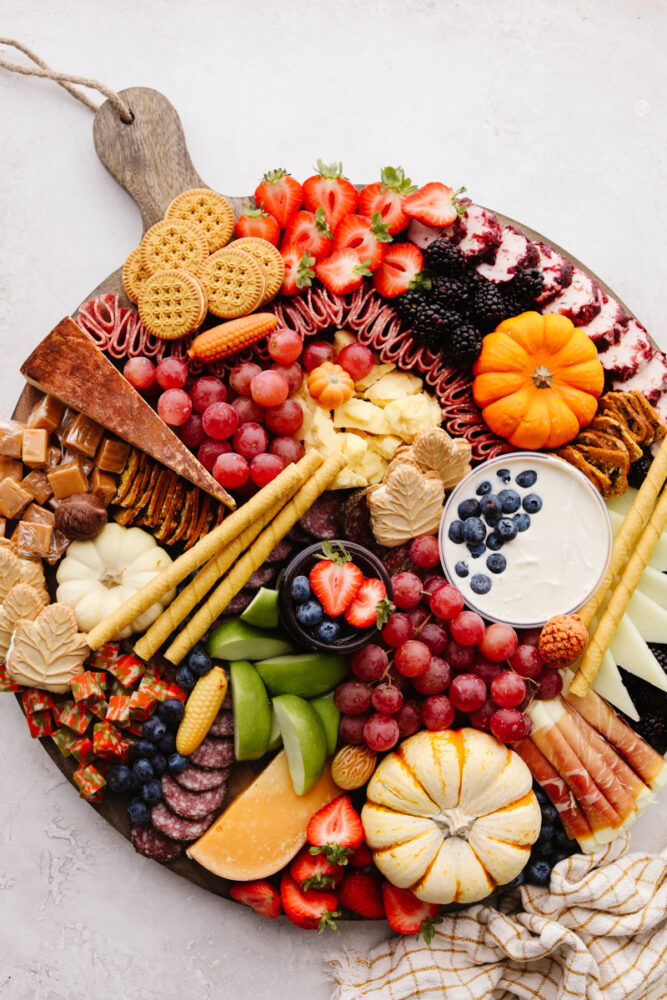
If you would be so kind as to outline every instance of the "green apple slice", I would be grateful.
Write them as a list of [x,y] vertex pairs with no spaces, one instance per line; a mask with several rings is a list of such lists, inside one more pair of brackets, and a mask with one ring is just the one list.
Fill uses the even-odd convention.
[[279,725],[287,758],[290,775],[296,795],[304,795],[316,784],[323,772],[326,763],[327,745],[324,728],[317,713],[306,700],[295,695],[286,694],[274,698],[273,705]]
[[334,702],[334,693],[333,691],[310,700],[310,704],[318,715],[325,731],[327,743],[327,754],[332,757],[336,750],[340,717],[340,712]]
[[212,658],[232,661],[251,660],[258,660],[290,653],[293,647],[284,636],[256,628],[237,618],[233,618],[224,622],[212,631],[207,642],[207,651]]
[[280,748],[283,743],[280,727],[275,710],[272,705],[271,730],[267,751],[272,752]]
[[272,722],[271,706],[264,684],[252,664],[246,661],[235,661],[230,664],[230,674],[234,720],[234,746],[236,759],[240,761],[261,758],[268,749],[271,734]]
[[348,674],[347,658],[334,654],[310,653],[278,655],[263,659],[256,663],[257,670],[272,695],[295,694],[305,698],[315,697],[328,691],[341,681]]
[[250,603],[240,616],[241,620],[250,625],[264,629],[272,629],[277,627],[279,623],[278,590],[260,587]]

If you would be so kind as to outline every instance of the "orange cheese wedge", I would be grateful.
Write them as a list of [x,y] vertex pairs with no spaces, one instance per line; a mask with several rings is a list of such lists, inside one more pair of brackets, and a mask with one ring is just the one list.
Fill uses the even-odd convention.
[[286,865],[305,843],[308,823],[314,814],[341,793],[341,789],[333,782],[328,763],[320,780],[306,795],[297,796],[292,786],[285,752],[281,751],[245,791],[240,794],[202,837],[187,849],[187,855],[212,873],[229,880],[246,881],[261,878],[274,874]]

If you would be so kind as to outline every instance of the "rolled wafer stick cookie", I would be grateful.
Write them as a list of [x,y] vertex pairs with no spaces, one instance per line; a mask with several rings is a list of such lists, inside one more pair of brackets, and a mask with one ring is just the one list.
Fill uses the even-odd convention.
[[272,550],[334,480],[338,473],[347,463],[342,453],[332,453],[301,488],[234,566],[229,573],[168,648],[164,656],[176,666],[202,637],[232,599],[244,586],[254,571],[258,569]]
[[284,497],[286,501],[293,486],[300,487],[322,464],[323,458],[316,450],[308,452],[297,464],[290,464],[270,483],[251,498],[241,507],[226,517],[224,521],[190,549],[179,557],[162,572],[116,609],[89,632],[87,638],[92,650],[96,650],[112,639],[136,618],[232,541],[266,511]]
[[599,669],[602,659],[613,637],[635,589],[667,524],[667,491],[663,491],[644,529],[633,553],[627,563],[592,636],[580,662],[579,668],[569,689],[572,694],[582,697],[586,694]]
[[193,609],[208,593],[214,585],[280,511],[285,502],[292,497],[298,488],[296,483],[277,503],[262,514],[233,541],[217,554],[210,559],[188,586],[184,588],[135,645],[134,652],[144,660],[150,659],[161,645],[182,622]]
[[649,469],[648,473],[624,521],[614,542],[610,564],[606,574],[594,595],[578,613],[587,628],[604,601],[613,582],[628,559],[644,524],[649,516],[667,476],[667,438],[665,438]]

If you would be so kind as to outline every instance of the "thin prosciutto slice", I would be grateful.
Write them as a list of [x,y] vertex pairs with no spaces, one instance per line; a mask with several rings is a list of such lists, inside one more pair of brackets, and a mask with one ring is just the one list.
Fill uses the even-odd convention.
[[572,793],[565,782],[530,738],[526,738],[513,747],[524,761],[556,809],[567,836],[572,840],[576,839],[584,851],[594,851],[599,847],[583,812]]

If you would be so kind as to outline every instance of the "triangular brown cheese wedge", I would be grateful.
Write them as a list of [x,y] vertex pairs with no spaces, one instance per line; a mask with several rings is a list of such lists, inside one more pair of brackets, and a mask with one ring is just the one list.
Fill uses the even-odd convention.
[[103,426],[233,509],[237,506],[230,496],[201,465],[182,442],[165,424],[149,405],[96,346],[87,334],[68,317],[62,320],[56,327],[37,347],[22,366],[21,371],[26,380],[44,392],[51,394]]

